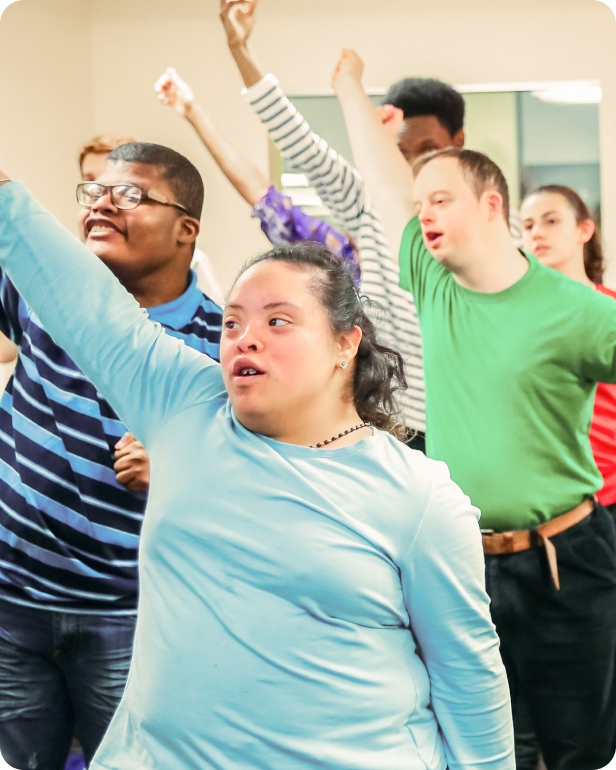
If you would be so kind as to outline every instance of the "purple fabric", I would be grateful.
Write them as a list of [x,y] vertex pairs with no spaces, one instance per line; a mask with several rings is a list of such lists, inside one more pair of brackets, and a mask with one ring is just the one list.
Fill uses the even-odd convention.
[[83,756],[80,752],[79,754],[71,754],[68,759],[65,766],[65,770],[85,770],[85,761]]
[[356,286],[360,285],[361,271],[353,245],[349,238],[327,223],[309,216],[300,208],[293,205],[290,197],[270,186],[266,194],[253,208],[252,216],[260,219],[263,232],[274,246],[306,240],[311,240],[321,243],[335,255],[342,259],[350,273]]

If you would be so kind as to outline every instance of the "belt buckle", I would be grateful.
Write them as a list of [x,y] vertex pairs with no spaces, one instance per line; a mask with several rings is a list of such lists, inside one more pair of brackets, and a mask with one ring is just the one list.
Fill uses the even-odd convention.
[[493,529],[480,529],[480,533],[483,535],[493,535],[495,534],[495,530]]

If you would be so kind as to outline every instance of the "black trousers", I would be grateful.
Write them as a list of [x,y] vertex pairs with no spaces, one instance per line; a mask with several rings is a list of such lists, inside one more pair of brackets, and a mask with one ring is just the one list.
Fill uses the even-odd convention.
[[515,554],[486,556],[486,586],[491,599],[492,616],[501,641],[501,652],[510,684],[516,740],[517,770],[536,770],[539,749],[549,770],[596,770],[604,767],[613,759],[616,748],[616,523],[610,512],[597,503],[593,513],[579,524],[551,539],[557,550],[561,590],[557,591],[552,583],[544,549],[534,549]]

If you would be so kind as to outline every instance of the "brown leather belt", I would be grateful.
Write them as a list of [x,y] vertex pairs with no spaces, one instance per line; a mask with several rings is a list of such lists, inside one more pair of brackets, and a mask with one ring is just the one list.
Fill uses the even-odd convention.
[[483,530],[482,534],[484,553],[491,555],[516,553],[538,547],[545,547],[551,575],[556,589],[560,591],[556,549],[550,540],[550,538],[574,526],[591,514],[594,509],[595,503],[593,499],[587,499],[577,507],[533,529],[497,533]]

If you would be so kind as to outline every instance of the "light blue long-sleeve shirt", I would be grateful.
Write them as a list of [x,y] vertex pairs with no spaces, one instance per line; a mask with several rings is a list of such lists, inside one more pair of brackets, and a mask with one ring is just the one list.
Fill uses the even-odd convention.
[[348,447],[320,450],[281,443],[246,430],[233,415],[218,364],[161,331],[103,265],[41,209],[18,182],[0,187],[0,262],[55,339],[87,374],[150,453],[152,482],[140,549],[140,603],[133,661],[124,697],[91,767],[95,770],[247,770],[301,770],[317,766],[331,770],[514,770],[514,758],[508,687],[484,588],[483,561],[476,509],[450,479],[445,464],[431,461],[381,431]]

